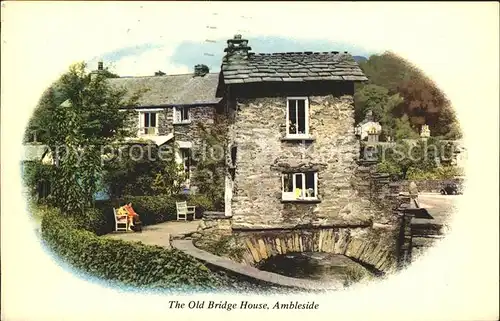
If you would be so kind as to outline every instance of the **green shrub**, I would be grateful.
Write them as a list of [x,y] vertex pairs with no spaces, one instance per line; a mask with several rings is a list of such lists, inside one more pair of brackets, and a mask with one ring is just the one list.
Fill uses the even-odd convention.
[[453,166],[441,166],[428,171],[426,171],[416,168],[411,168],[408,170],[407,177],[408,180],[441,180],[452,179],[458,176],[464,175],[461,169]]
[[157,196],[128,196],[112,204],[116,207],[122,206],[127,203],[132,203],[133,208],[140,216],[143,225],[151,225],[177,219],[176,202],[182,201],[186,201],[189,206],[196,206],[196,214],[199,218],[203,212],[214,208],[212,203],[206,196],[200,195],[177,195],[175,196],[163,195]]
[[112,208],[107,209],[103,208],[89,208],[82,214],[75,215],[78,225],[77,227],[94,233],[98,235],[103,235],[112,232],[114,229],[114,221]]
[[215,211],[214,202],[206,196],[201,194],[197,194],[195,195],[189,195],[186,200],[189,206],[196,206],[196,216],[200,218],[204,211]]
[[[51,251],[67,263],[81,272],[115,283],[142,288],[153,289],[183,288],[187,287],[200,289],[205,288],[214,288],[220,284],[220,279],[204,265],[195,259],[177,250],[167,250],[160,247],[97,237],[93,232],[78,228],[82,225],[82,219],[75,216],[64,216],[55,212],[46,212],[42,220],[42,239]],[[89,213],[86,218],[93,217],[97,213]]]
[[140,219],[143,225],[151,225],[167,221],[176,219],[176,204],[175,206],[176,199],[170,196],[165,196],[128,196],[119,201],[118,207],[130,202],[136,212],[140,215]]

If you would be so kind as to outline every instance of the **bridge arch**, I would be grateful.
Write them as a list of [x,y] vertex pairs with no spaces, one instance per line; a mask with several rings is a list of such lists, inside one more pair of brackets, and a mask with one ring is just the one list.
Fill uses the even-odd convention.
[[328,228],[319,228],[276,230],[233,231],[245,250],[243,257],[244,263],[253,266],[258,266],[262,261],[277,255],[302,252],[321,252],[344,255],[352,259],[383,273],[389,273],[397,269],[397,253],[394,234],[400,232],[389,228],[379,229],[360,227],[352,227],[346,228],[330,227]]

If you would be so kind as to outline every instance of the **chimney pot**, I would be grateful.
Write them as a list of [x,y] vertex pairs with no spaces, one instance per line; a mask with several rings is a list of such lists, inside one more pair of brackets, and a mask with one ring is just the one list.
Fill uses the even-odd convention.
[[208,73],[209,73],[209,69],[208,66],[202,64],[198,64],[194,66],[194,77],[199,76],[203,77],[204,76]]
[[98,70],[100,71],[104,69],[103,64],[102,60],[101,62],[100,60],[98,63]]
[[249,52],[252,48],[248,46],[248,40],[242,38],[241,34],[237,34],[231,39],[227,39],[227,46],[223,51],[227,53],[224,59],[227,62],[231,61],[235,62],[241,60],[245,60],[248,58]]

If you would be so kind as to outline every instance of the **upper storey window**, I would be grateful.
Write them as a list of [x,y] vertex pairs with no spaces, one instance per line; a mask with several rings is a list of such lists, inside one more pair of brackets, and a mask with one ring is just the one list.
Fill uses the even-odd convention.
[[142,111],[140,112],[139,113],[139,135],[157,135],[158,131],[157,122],[158,124],[158,113],[154,111]]
[[173,110],[173,117],[174,123],[178,123],[176,124],[183,123],[189,123],[190,121],[189,108],[187,107],[174,107]]
[[286,116],[287,126],[287,137],[309,137],[309,101],[307,97],[289,97],[287,100],[287,112]]

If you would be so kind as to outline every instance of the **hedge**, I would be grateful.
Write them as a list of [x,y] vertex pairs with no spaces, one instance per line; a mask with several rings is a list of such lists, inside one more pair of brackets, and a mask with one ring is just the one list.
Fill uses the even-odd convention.
[[81,218],[86,222],[82,222],[80,227],[93,232],[99,235],[107,234],[114,230],[114,226],[113,207],[117,208],[127,203],[131,202],[135,211],[139,214],[143,225],[151,225],[173,220],[177,220],[176,202],[186,200],[189,206],[196,206],[196,215],[199,219],[204,211],[214,210],[212,203],[208,198],[203,195],[191,195],[187,196],[181,195],[176,196],[160,195],[158,196],[127,196],[121,199],[117,200],[96,201],[95,206],[95,210],[86,212],[85,217]]
[[196,216],[201,217],[202,213],[207,210],[213,210],[212,202],[203,195],[194,195],[186,196],[182,195],[176,196],[169,196],[162,195],[158,196],[131,196],[125,197],[117,202],[116,206],[120,206],[125,204],[131,202],[134,209],[139,215],[144,225],[150,225],[177,219],[176,202],[182,201],[186,200],[189,206],[196,206]]
[[[213,289],[221,285],[221,281],[218,276],[197,260],[177,250],[167,250],[160,247],[99,237],[95,234],[80,227],[87,224],[85,219],[62,215],[55,211],[51,211],[42,217],[42,238],[46,246],[66,263],[77,269],[77,271],[87,273],[94,277],[110,282],[146,289]],[[87,218],[92,217],[95,213],[85,214]]]

